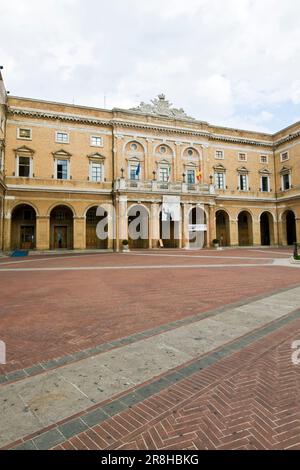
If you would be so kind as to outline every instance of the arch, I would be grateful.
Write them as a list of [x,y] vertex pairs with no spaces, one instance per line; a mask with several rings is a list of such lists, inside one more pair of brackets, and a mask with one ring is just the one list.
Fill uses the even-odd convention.
[[47,216],[50,216],[53,209],[55,209],[55,207],[62,206],[64,206],[70,209],[74,218],[76,216],[76,212],[73,206],[67,202],[63,202],[61,203],[55,202],[57,203],[53,203],[48,209],[47,212]]
[[163,143],[158,143],[154,148],[154,154],[162,156],[168,156],[168,152],[164,153],[161,153],[158,151],[159,147],[167,147],[165,148],[169,149],[169,155],[170,157],[170,153],[173,158],[175,155],[175,151],[169,144]]
[[226,210],[220,209],[218,210],[217,210],[215,214],[216,228],[216,237],[219,241],[220,246],[230,246],[230,220],[229,215]]
[[11,214],[13,214],[13,212],[17,207],[21,205],[25,205],[30,206],[35,212],[37,217],[39,215],[39,211],[34,203],[21,200],[20,202],[20,200],[14,204],[11,209]]
[[[200,158],[198,159],[202,160],[202,155],[200,151],[193,146],[189,145],[187,146],[186,146],[182,149],[181,156],[182,157],[184,156],[192,158],[195,157]],[[194,155],[188,155],[188,151],[191,150],[196,154]]]
[[94,207],[102,207],[110,216],[114,210],[114,207],[112,203],[105,202],[97,204],[93,203],[87,206],[84,211],[83,216],[86,217],[86,215],[89,210],[90,209]]
[[241,211],[238,215],[238,235],[239,245],[242,246],[248,246],[253,244],[252,214],[248,210],[246,211]]
[[208,220],[208,215],[207,211],[204,206],[197,204],[195,207],[195,205],[190,207],[188,210],[188,217],[190,216],[190,212],[196,207],[200,209],[204,212],[205,216],[205,220]]
[[73,221],[74,213],[69,205],[65,204],[57,204],[53,206],[50,212],[50,249],[73,249]]
[[272,215],[269,211],[265,211],[261,213],[260,218],[260,227],[261,241],[261,245],[273,245],[274,243],[274,220],[273,213]]
[[129,248],[149,248],[150,244],[149,229],[149,211],[147,207],[140,203],[136,203],[131,205],[127,210],[128,228],[128,236]]
[[35,208],[31,204],[23,203],[19,203],[12,209],[11,220],[11,249],[23,249],[28,250],[35,249],[36,245],[36,216],[37,214]]
[[131,144],[137,144],[138,148],[142,146],[142,150],[136,150],[137,153],[142,153],[140,152],[146,153],[146,147],[144,143],[139,141],[136,139],[131,139],[124,143],[123,148],[123,152],[130,153],[134,153],[135,151],[129,148],[127,150],[127,147],[130,147]]
[[291,245],[295,242],[297,241],[296,230],[296,219],[295,214],[293,210],[287,209],[282,215],[283,228],[286,242],[287,245]]
[[192,206],[188,211],[189,236],[189,248],[202,248],[207,246],[207,230],[205,226],[207,226],[207,220],[208,220],[206,212],[204,208],[200,206]]
[[[99,231],[97,234],[97,227],[98,223],[107,219],[108,211],[101,205],[93,205],[87,209],[85,213],[86,221],[86,249],[108,249],[108,221],[103,227],[103,236],[99,236]],[[103,216],[98,216],[97,211],[99,207],[102,207],[105,211]]]

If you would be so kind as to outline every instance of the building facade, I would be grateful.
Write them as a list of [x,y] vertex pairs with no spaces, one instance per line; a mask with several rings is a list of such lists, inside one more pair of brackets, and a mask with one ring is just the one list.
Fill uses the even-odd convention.
[[[201,231],[207,247],[217,238],[222,246],[289,245],[300,238],[300,122],[273,135],[214,126],[187,116],[182,109],[173,108],[163,94],[149,104],[142,103],[136,108],[128,110],[118,109],[106,110],[11,96],[6,94],[3,82],[0,76],[0,153],[1,157],[0,178],[1,219],[0,224],[0,249],[7,251],[17,248],[44,250],[55,249],[80,249],[105,248],[119,250],[124,239],[129,239],[130,247],[155,248],[159,246],[189,248],[191,232]],[[130,239],[128,223],[142,213],[146,221],[147,233],[145,238]],[[164,219],[163,206],[175,200],[179,206],[179,216],[171,217],[168,237],[161,242]],[[98,239],[96,231],[97,224],[106,217],[107,240]],[[203,214],[202,224],[196,223],[195,212],[198,208]]]

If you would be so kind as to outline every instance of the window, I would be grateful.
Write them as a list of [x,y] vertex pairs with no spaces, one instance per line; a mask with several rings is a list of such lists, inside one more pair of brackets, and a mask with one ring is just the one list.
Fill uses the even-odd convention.
[[168,167],[160,167],[159,170],[159,180],[163,182],[168,182],[169,180],[169,171]]
[[238,155],[238,159],[239,161],[243,161],[243,162],[247,161],[247,158],[245,153],[239,153]]
[[68,161],[66,160],[57,160],[57,179],[68,179]]
[[68,133],[60,132],[56,132],[56,142],[61,143],[69,143],[69,135]]
[[190,184],[195,184],[195,170],[193,169],[188,169],[187,172],[187,183]]
[[261,155],[260,158],[260,163],[266,163],[267,165],[268,161],[268,156],[264,155]]
[[269,192],[269,177],[267,176],[262,176],[261,179],[261,191],[264,192]]
[[129,172],[129,176],[130,180],[138,180],[139,178],[138,165],[140,164],[136,163],[131,163],[133,164],[130,164]]
[[291,187],[291,183],[290,174],[288,173],[282,175],[282,187],[284,191],[287,190],[289,190]]
[[166,147],[165,146],[161,146],[159,150],[161,154],[162,153],[166,153]]
[[247,191],[248,189],[248,178],[247,174],[239,174],[239,190],[243,191]]
[[30,177],[30,157],[18,157],[18,176],[21,177]]
[[103,181],[103,165],[102,163],[92,162],[91,165],[91,177],[92,181],[96,182],[100,182]]
[[90,141],[91,146],[102,147],[103,145],[103,140],[101,136],[91,136]]
[[225,176],[224,172],[218,172],[216,173],[215,174],[215,185],[217,189],[225,189]]
[[215,154],[215,158],[218,159],[224,159],[224,154],[223,150],[216,150]]
[[281,154],[281,162],[283,162],[289,159],[289,157],[288,152],[284,152],[282,153]]
[[17,131],[17,137],[18,139],[31,140],[32,136],[32,130],[28,128],[18,128]]
[[189,156],[191,156],[189,157],[193,156],[194,153],[192,149],[188,149],[188,153],[187,151],[188,155]]
[[132,143],[130,146],[130,147],[132,151],[136,151],[137,149],[137,144],[136,143]]

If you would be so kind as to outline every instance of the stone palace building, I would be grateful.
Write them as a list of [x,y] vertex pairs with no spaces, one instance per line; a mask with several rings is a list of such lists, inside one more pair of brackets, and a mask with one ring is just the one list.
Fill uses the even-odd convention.
[[[17,248],[42,250],[106,248],[120,250],[123,239],[129,239],[130,247],[155,248],[160,244],[163,221],[162,206],[174,200],[180,209],[176,217],[171,217],[169,238],[162,242],[164,247],[190,247],[189,232],[201,230],[207,247],[211,245],[214,238],[223,246],[289,245],[300,238],[300,122],[296,123],[272,135],[264,133],[221,127],[191,118],[181,109],[173,108],[163,94],[149,104],[141,103],[138,107],[128,110],[115,108],[110,110],[11,96],[7,94],[0,73],[0,250],[7,251]],[[146,217],[148,238],[131,239],[128,234],[128,224],[136,215],[136,209]],[[107,240],[100,240],[96,233],[97,222],[107,215]],[[196,208],[203,210],[203,223],[197,225],[195,216]],[[97,216],[98,206],[103,208],[104,216]]]

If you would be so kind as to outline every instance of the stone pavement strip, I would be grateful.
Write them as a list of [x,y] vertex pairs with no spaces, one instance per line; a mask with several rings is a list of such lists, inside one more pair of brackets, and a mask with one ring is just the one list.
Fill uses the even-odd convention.
[[[50,426],[66,418],[86,410],[94,405],[108,400],[121,393],[131,389],[224,345],[282,318],[300,308],[300,287],[252,302],[240,307],[228,309],[216,315],[157,335],[117,349],[84,359],[78,362],[9,384],[0,386],[0,414],[1,418],[0,443],[2,447]],[[39,448],[43,448],[43,442],[41,442]],[[242,341],[239,347],[243,347]],[[56,433],[53,439],[57,438]],[[39,439],[43,439],[42,434]]]

